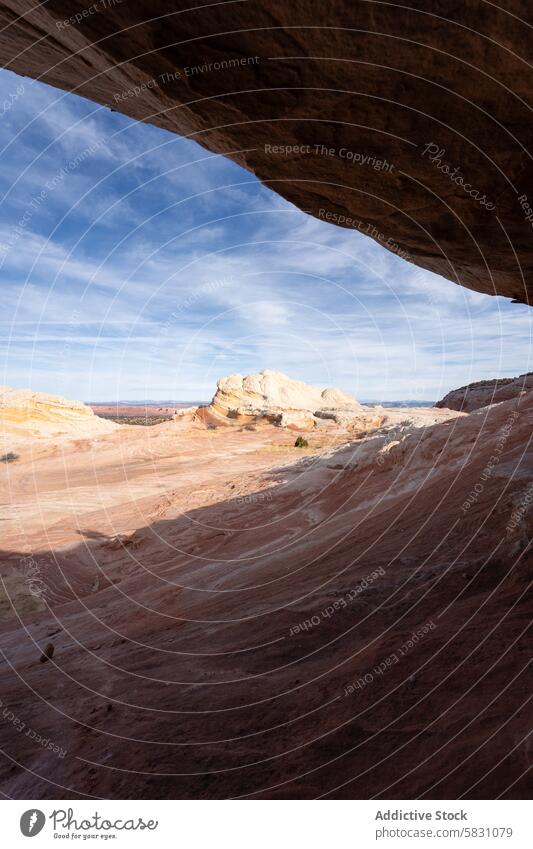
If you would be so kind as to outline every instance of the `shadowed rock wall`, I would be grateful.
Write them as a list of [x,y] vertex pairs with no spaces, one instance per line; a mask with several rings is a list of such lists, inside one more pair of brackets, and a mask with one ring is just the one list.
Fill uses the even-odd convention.
[[509,0],[502,9],[483,1],[411,0],[409,5],[363,0],[238,0],[216,3],[146,0],[50,0],[44,5],[13,0],[0,3],[0,58],[6,67],[91,99],[132,116],[193,138],[211,151],[222,153],[255,173],[263,182],[311,215],[364,232],[401,256],[470,288],[527,302],[533,255],[533,198],[531,146],[532,75],[526,61],[532,52],[531,7],[526,0]]

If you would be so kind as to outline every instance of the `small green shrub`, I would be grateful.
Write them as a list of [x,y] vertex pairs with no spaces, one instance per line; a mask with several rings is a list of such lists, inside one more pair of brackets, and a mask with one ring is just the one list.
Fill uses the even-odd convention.
[[294,447],[301,448],[305,448],[309,447],[308,441],[301,436],[298,436],[294,444]]
[[13,452],[9,452],[0,457],[0,462],[9,463],[9,462],[13,462],[19,458],[19,457],[20,456]]

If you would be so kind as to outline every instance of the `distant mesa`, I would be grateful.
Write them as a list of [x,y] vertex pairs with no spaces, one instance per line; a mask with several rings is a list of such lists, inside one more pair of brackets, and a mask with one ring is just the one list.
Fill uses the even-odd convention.
[[441,400],[434,405],[438,408],[445,408],[468,413],[487,406],[520,397],[524,393],[533,388],[533,371],[514,378],[502,378],[475,382],[451,391]]
[[67,400],[63,397],[24,389],[14,389],[3,385],[0,389],[0,435],[10,438],[15,437],[22,438],[44,436],[50,437],[65,436],[91,437],[112,432],[117,428],[117,424],[97,417],[90,408],[80,401]]

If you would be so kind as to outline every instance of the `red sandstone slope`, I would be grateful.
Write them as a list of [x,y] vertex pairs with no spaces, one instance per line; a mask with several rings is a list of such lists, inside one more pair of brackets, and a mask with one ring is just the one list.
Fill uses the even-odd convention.
[[471,412],[486,406],[515,398],[533,388],[533,373],[529,372],[514,378],[509,378],[479,381],[451,391],[440,401],[436,403],[434,407],[451,409],[463,412]]
[[[397,430],[287,465],[288,444],[281,446],[277,471],[271,453],[285,436],[257,433],[180,436],[180,458],[158,450],[159,439],[173,439],[166,424],[153,437],[154,475],[175,475],[176,488],[146,526],[115,540],[108,531],[91,536],[84,521],[85,543],[54,548],[58,566],[47,566],[41,553],[34,555],[51,590],[52,611],[27,617],[26,630],[12,621],[3,624],[0,681],[4,707],[26,727],[18,733],[11,718],[0,724],[2,791],[13,797],[316,797],[522,797],[526,795],[529,663],[526,636],[531,617],[527,570],[530,565],[532,391],[527,396],[428,428]],[[135,500],[109,508],[111,524],[127,511],[132,524]],[[54,658],[40,664],[40,648],[53,641]],[[95,467],[95,481],[106,493],[104,464]],[[147,515],[155,503],[147,495],[138,510]],[[198,494],[194,479],[211,488],[209,496]],[[98,456],[117,438],[115,434],[102,442]],[[77,455],[63,460],[73,467],[72,496]],[[140,470],[126,465],[133,485]],[[209,451],[217,456],[208,479]],[[134,443],[134,428],[121,438]],[[186,482],[192,501],[187,512]]]

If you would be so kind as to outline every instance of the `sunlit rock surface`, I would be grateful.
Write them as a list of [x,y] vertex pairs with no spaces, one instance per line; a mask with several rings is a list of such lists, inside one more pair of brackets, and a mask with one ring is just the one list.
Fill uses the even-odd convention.
[[472,383],[450,392],[441,400],[434,405],[438,408],[446,408],[466,412],[470,412],[486,406],[519,397],[533,388],[533,373],[529,372],[518,377],[479,381]]
[[2,385],[0,389],[0,437],[7,441],[10,437],[27,438],[46,436],[78,436],[83,437],[113,432],[117,428],[116,424],[95,415],[90,407],[79,401],[68,400],[63,397],[24,389],[13,389]]
[[292,379],[280,372],[269,370],[264,370],[257,373],[245,376],[235,374],[220,379],[217,384],[217,391],[206,412],[212,417],[240,424],[265,421],[283,426],[304,429],[315,426],[317,420],[315,413],[327,410],[343,409],[348,413],[356,414],[363,408],[355,399],[338,389],[330,388],[323,389]]

